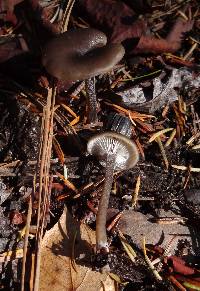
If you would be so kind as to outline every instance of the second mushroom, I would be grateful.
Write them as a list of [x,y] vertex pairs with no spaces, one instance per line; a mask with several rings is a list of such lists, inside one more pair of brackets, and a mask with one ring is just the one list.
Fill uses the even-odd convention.
[[[109,71],[121,60],[124,55],[124,47],[120,44],[107,44],[107,37],[103,32],[90,28],[85,29],[80,29],[70,30],[59,35],[48,42],[43,50],[42,62],[48,73],[60,80],[65,81],[73,81],[90,80],[90,88],[94,88],[94,77]],[[97,110],[98,106],[94,89],[87,93],[87,123],[97,123]],[[88,88],[88,81],[86,85]]]
[[114,170],[125,170],[134,167],[137,162],[139,158],[138,150],[134,142],[125,136],[121,134],[113,132],[105,132],[94,136],[89,140],[87,145],[87,149],[90,154],[94,155],[98,158],[100,162],[105,168],[105,180],[99,204],[97,216],[96,221],[96,246],[97,252],[103,250],[107,252],[109,251],[107,239],[106,226],[106,218],[109,201],[110,194],[112,186],[113,180]]

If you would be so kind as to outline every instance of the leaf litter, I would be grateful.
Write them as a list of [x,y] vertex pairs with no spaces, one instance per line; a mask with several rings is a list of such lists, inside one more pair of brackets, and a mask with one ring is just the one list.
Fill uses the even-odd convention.
[[[67,210],[65,209],[60,219],[44,236],[41,248],[41,262],[40,285],[40,290],[47,290],[52,287],[55,290],[82,290],[87,291],[94,290],[103,290],[110,291],[115,290],[113,281],[108,274],[103,274],[92,270],[91,257],[94,251],[95,239],[95,232],[91,230],[88,226],[80,223],[73,219]],[[75,270],[72,265],[72,251],[74,247],[74,259],[76,266]],[[73,246],[73,240],[75,233],[77,233],[74,244]],[[104,287],[101,286],[103,282]]]
[[[200,184],[199,145],[199,67],[198,12],[196,1],[147,1],[136,1],[138,5],[130,1],[102,1],[78,0],[65,3],[57,1],[2,1],[0,6],[1,28],[0,26],[1,95],[0,110],[1,114],[0,157],[1,166],[0,171],[2,184],[0,217],[1,221],[1,236],[2,287],[17,288],[22,282],[21,290],[28,288],[37,291],[40,285],[43,291],[53,286],[65,290],[68,285],[70,289],[87,290],[114,290],[112,277],[120,290],[170,290],[174,287],[181,290],[188,288],[199,288],[196,256],[199,246],[199,234],[195,226],[199,224],[200,211],[196,196]],[[109,73],[96,78],[97,97],[100,105],[98,117],[101,121],[97,127],[91,128],[84,124],[86,109],[85,99],[86,89],[84,82],[68,83],[57,83],[56,104],[51,106],[47,95],[53,82],[40,63],[40,54],[43,44],[52,36],[66,30],[68,26],[72,28],[91,26],[103,30],[112,42],[123,42],[126,52],[124,59]],[[107,119],[113,120],[110,113],[114,111],[131,122],[130,130],[141,154],[141,159],[136,168],[124,173],[116,173],[110,200],[110,208],[119,214],[110,218],[107,229],[110,246],[110,254],[97,256],[94,249],[95,241],[94,225],[102,188],[104,174],[100,165],[85,153],[86,142],[94,133],[105,130]],[[165,245],[170,239],[173,235],[175,243],[170,245],[172,255],[166,252]],[[13,267],[23,263],[22,278],[17,277],[18,272]],[[142,236],[146,237],[145,256],[141,252]],[[75,219],[65,210],[59,219],[65,202]],[[113,129],[117,130],[122,124],[115,119]],[[185,199],[187,191],[195,198]],[[43,158],[38,158],[39,144],[41,153]],[[133,192],[138,192],[133,203]],[[54,144],[53,153],[51,149],[53,135]],[[107,274],[101,274],[98,270],[104,270]]]
[[134,38],[139,40],[135,48],[131,47],[128,53],[135,53],[133,54],[144,53],[154,53],[156,54],[164,52],[175,52],[180,48],[181,44],[184,34],[192,29],[193,25],[193,21],[185,21],[179,18],[175,23],[173,27],[165,39],[159,39],[153,36],[146,35],[147,27],[147,23],[145,19],[138,19],[137,14],[127,5],[121,1],[117,2],[110,0],[111,1],[104,0],[100,2],[97,0],[81,0],[80,3],[88,14],[90,18],[94,23],[97,27],[102,28],[108,32],[110,36],[111,42],[124,42]]

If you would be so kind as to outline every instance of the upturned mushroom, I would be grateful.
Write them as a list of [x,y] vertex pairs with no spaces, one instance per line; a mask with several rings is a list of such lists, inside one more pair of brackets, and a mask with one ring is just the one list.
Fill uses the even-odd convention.
[[96,221],[96,246],[97,252],[103,250],[109,253],[106,230],[106,217],[110,194],[112,186],[114,171],[117,170],[125,170],[134,167],[137,162],[138,162],[139,156],[137,148],[134,142],[125,136],[121,134],[113,132],[105,132],[94,136],[88,141],[87,148],[88,153],[93,155],[97,157],[99,161],[105,168],[105,180],[99,204]]
[[[70,30],[59,35],[47,43],[43,50],[42,62],[48,73],[60,80],[67,81],[75,81],[86,80],[109,71],[121,60],[125,52],[123,46],[120,44],[107,44],[107,37],[103,32],[90,28],[85,29],[80,29]],[[89,94],[87,102],[88,104],[88,122],[95,122],[97,119],[97,110],[98,106],[95,94]]]
[[121,134],[130,138],[132,135],[132,124],[129,118],[123,115],[113,112],[111,112],[108,116],[106,126],[106,130],[108,131],[112,131],[117,132]]

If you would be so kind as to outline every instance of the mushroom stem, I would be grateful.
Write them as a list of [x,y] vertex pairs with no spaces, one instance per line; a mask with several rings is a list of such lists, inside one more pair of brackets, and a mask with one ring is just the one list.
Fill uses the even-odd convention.
[[86,94],[87,100],[87,123],[92,124],[96,124],[98,121],[97,113],[98,109],[98,105],[96,96],[95,85],[95,77],[91,78],[90,78],[85,81]]
[[100,200],[99,207],[97,214],[96,223],[96,246],[97,252],[103,250],[109,252],[107,240],[106,229],[106,217],[109,201],[110,194],[112,186],[114,171],[115,169],[120,170],[130,169],[135,166],[139,158],[138,150],[134,142],[128,138],[119,133],[113,132],[103,132],[92,137],[88,142],[87,147],[87,151],[91,154],[95,155],[106,169],[105,180]]
[[116,162],[115,157],[116,156],[112,154],[107,156],[106,165],[105,180],[102,193],[99,204],[97,216],[96,221],[96,247],[98,252],[102,249],[103,249],[107,252],[109,252],[108,243],[107,243],[106,222],[107,211],[108,207],[110,194],[112,188],[113,178]]

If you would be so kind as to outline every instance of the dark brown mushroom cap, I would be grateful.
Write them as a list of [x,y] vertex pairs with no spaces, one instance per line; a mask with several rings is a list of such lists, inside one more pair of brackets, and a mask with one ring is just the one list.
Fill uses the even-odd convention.
[[120,44],[107,44],[107,39],[105,34],[95,29],[88,28],[86,29],[79,29],[67,31],[53,39],[44,47],[43,53],[42,62],[48,73],[60,80],[66,80],[70,81],[83,80],[109,71],[121,60],[124,55],[124,47]]
[[103,132],[105,133],[98,134],[94,136],[88,141],[87,148],[88,153],[95,155],[103,166],[106,166],[106,162],[108,154],[109,155],[114,155],[115,157],[115,168],[121,170],[123,170],[131,168],[135,166],[139,159],[139,154],[136,146],[134,142],[125,136],[121,134],[113,132]]

